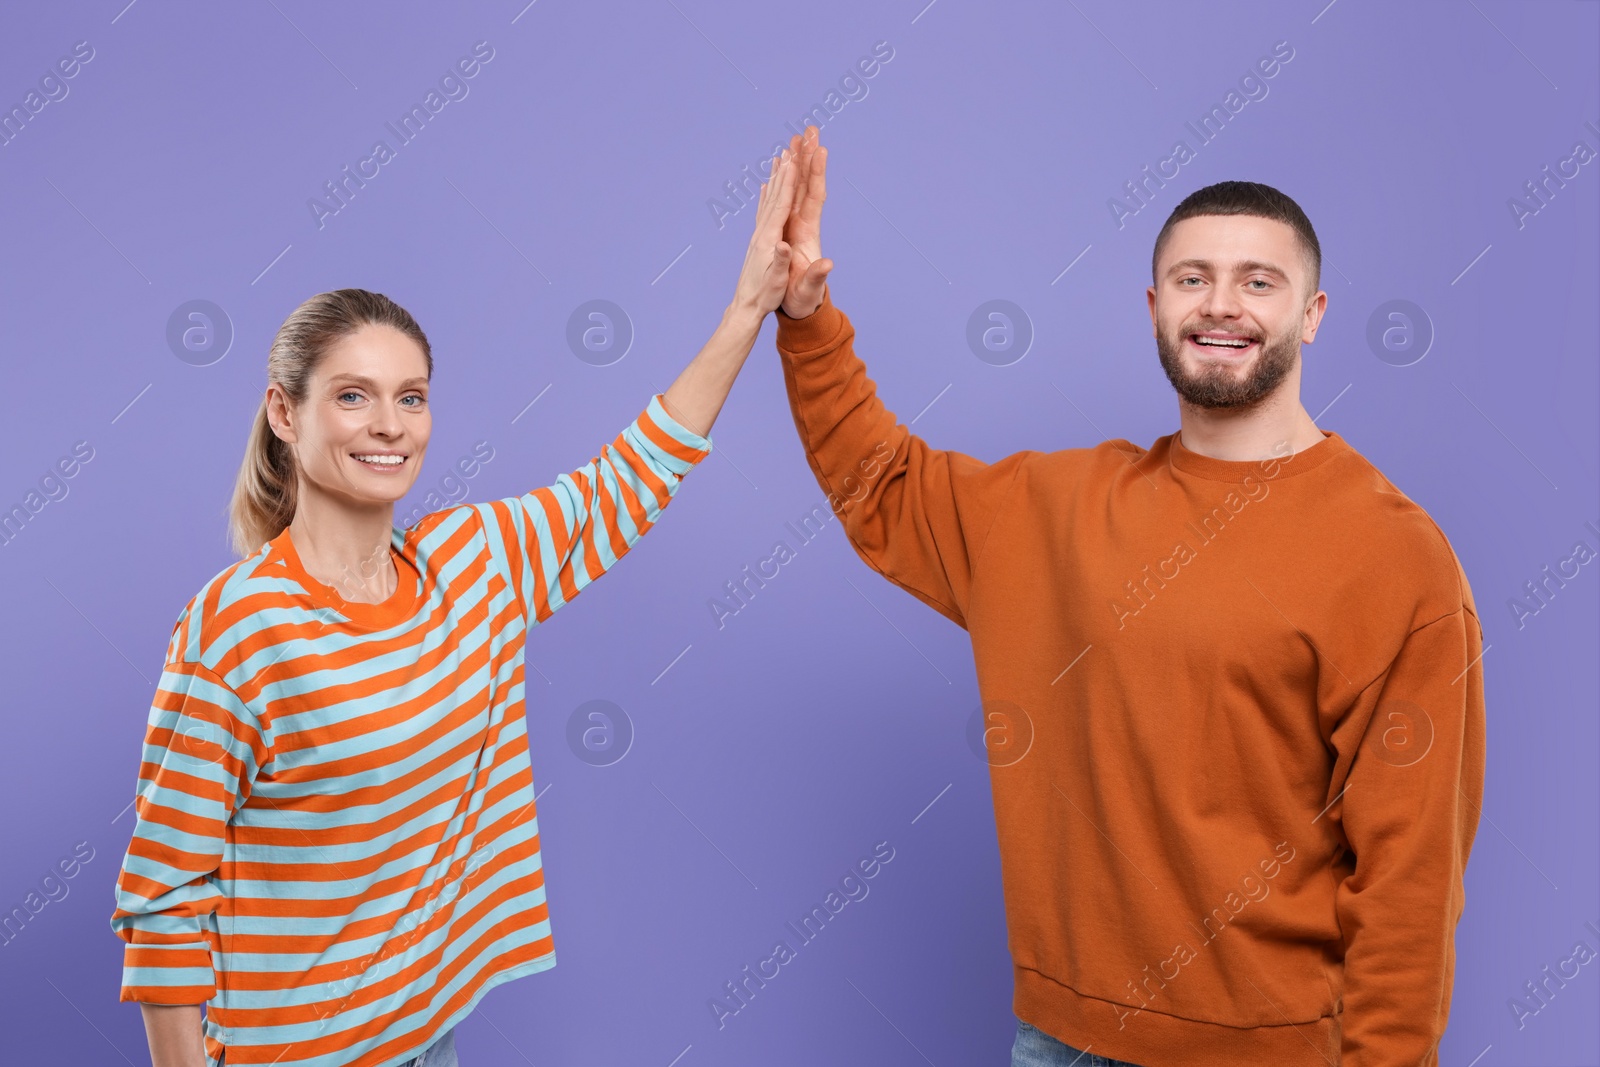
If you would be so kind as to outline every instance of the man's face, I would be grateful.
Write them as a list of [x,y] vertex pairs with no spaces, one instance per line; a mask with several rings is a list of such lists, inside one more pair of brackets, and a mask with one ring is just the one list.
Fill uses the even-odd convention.
[[1254,215],[1210,216],[1187,218],[1173,227],[1157,268],[1156,284],[1147,291],[1160,361],[1170,382],[1183,400],[1208,410],[1253,406],[1277,389],[1297,366],[1301,344],[1312,342],[1326,301],[1325,291],[1307,301],[1310,279],[1297,234],[1288,224]]

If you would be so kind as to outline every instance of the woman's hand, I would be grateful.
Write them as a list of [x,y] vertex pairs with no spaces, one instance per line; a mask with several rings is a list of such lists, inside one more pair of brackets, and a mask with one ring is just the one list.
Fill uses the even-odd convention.
[[827,277],[834,263],[822,257],[820,242],[820,218],[825,196],[825,171],[827,150],[821,147],[817,127],[807,126],[804,137],[797,135],[791,138],[790,153],[795,162],[794,188],[784,234],[792,250],[789,261],[789,285],[782,301],[783,313],[794,318],[803,318],[813,313],[822,301]]
[[791,248],[783,238],[784,225],[790,213],[794,187],[794,153],[786,149],[773,162],[771,178],[761,186],[754,229],[732,303],[734,308],[762,318],[782,302],[789,284]]

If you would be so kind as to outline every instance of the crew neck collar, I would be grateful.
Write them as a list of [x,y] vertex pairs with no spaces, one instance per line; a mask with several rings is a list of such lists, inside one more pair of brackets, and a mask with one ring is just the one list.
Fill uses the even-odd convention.
[[1348,443],[1334,431],[1322,431],[1324,439],[1295,453],[1281,457],[1271,456],[1258,460],[1232,461],[1211,457],[1193,451],[1182,444],[1180,431],[1174,431],[1169,437],[1168,459],[1173,468],[1195,476],[1215,481],[1240,482],[1248,475],[1261,479],[1278,480],[1299,475],[1316,468],[1338,455],[1350,451]]
[[397,585],[395,592],[382,603],[369,603],[346,600],[333,588],[312,577],[305,569],[286,527],[279,535],[268,542],[267,565],[280,564],[305,590],[307,595],[321,607],[328,608],[362,627],[376,629],[394,625],[409,617],[422,597],[424,580],[410,560],[399,549],[403,543],[403,533],[391,527],[390,553],[396,567]]

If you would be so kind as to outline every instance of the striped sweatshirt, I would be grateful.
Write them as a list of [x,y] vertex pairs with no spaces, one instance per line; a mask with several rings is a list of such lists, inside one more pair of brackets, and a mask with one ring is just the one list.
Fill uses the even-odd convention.
[[126,943],[120,1000],[165,1004],[207,1004],[204,1039],[209,1065],[277,1064],[281,1067],[380,1067],[402,1063],[468,1014],[489,988],[554,966],[524,712],[525,634],[612,566],[653,523],[712,443],[667,415],[660,394],[590,463],[527,495],[442,509],[390,535],[399,587],[385,603],[349,602],[305,572],[287,530],[205,584],[177,618],[148,720],[135,800],[137,819],[117,883],[112,928]]

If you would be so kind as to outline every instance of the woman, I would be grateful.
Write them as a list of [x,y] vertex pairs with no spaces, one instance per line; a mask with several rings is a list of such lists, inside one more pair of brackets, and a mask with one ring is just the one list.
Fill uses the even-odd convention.
[[553,966],[524,716],[523,661],[526,634],[616,561],[655,521],[686,473],[712,450],[708,433],[767,315],[784,297],[791,255],[781,231],[792,204],[793,169],[786,150],[774,162],[734,297],[711,339],[670,387],[589,464],[528,495],[436,511],[405,530],[392,527],[394,505],[416,481],[430,432],[431,348],[412,317],[384,296],[352,288],[313,296],[285,321],[269,353],[269,381],[231,507],[235,544],[244,558],[208,582],[179,615],[150,715],[136,801],[137,823],[118,881],[113,928],[126,943],[121,1000],[141,1002],[154,1067],[251,1064],[381,1067],[454,1065],[453,1028],[494,985]]

